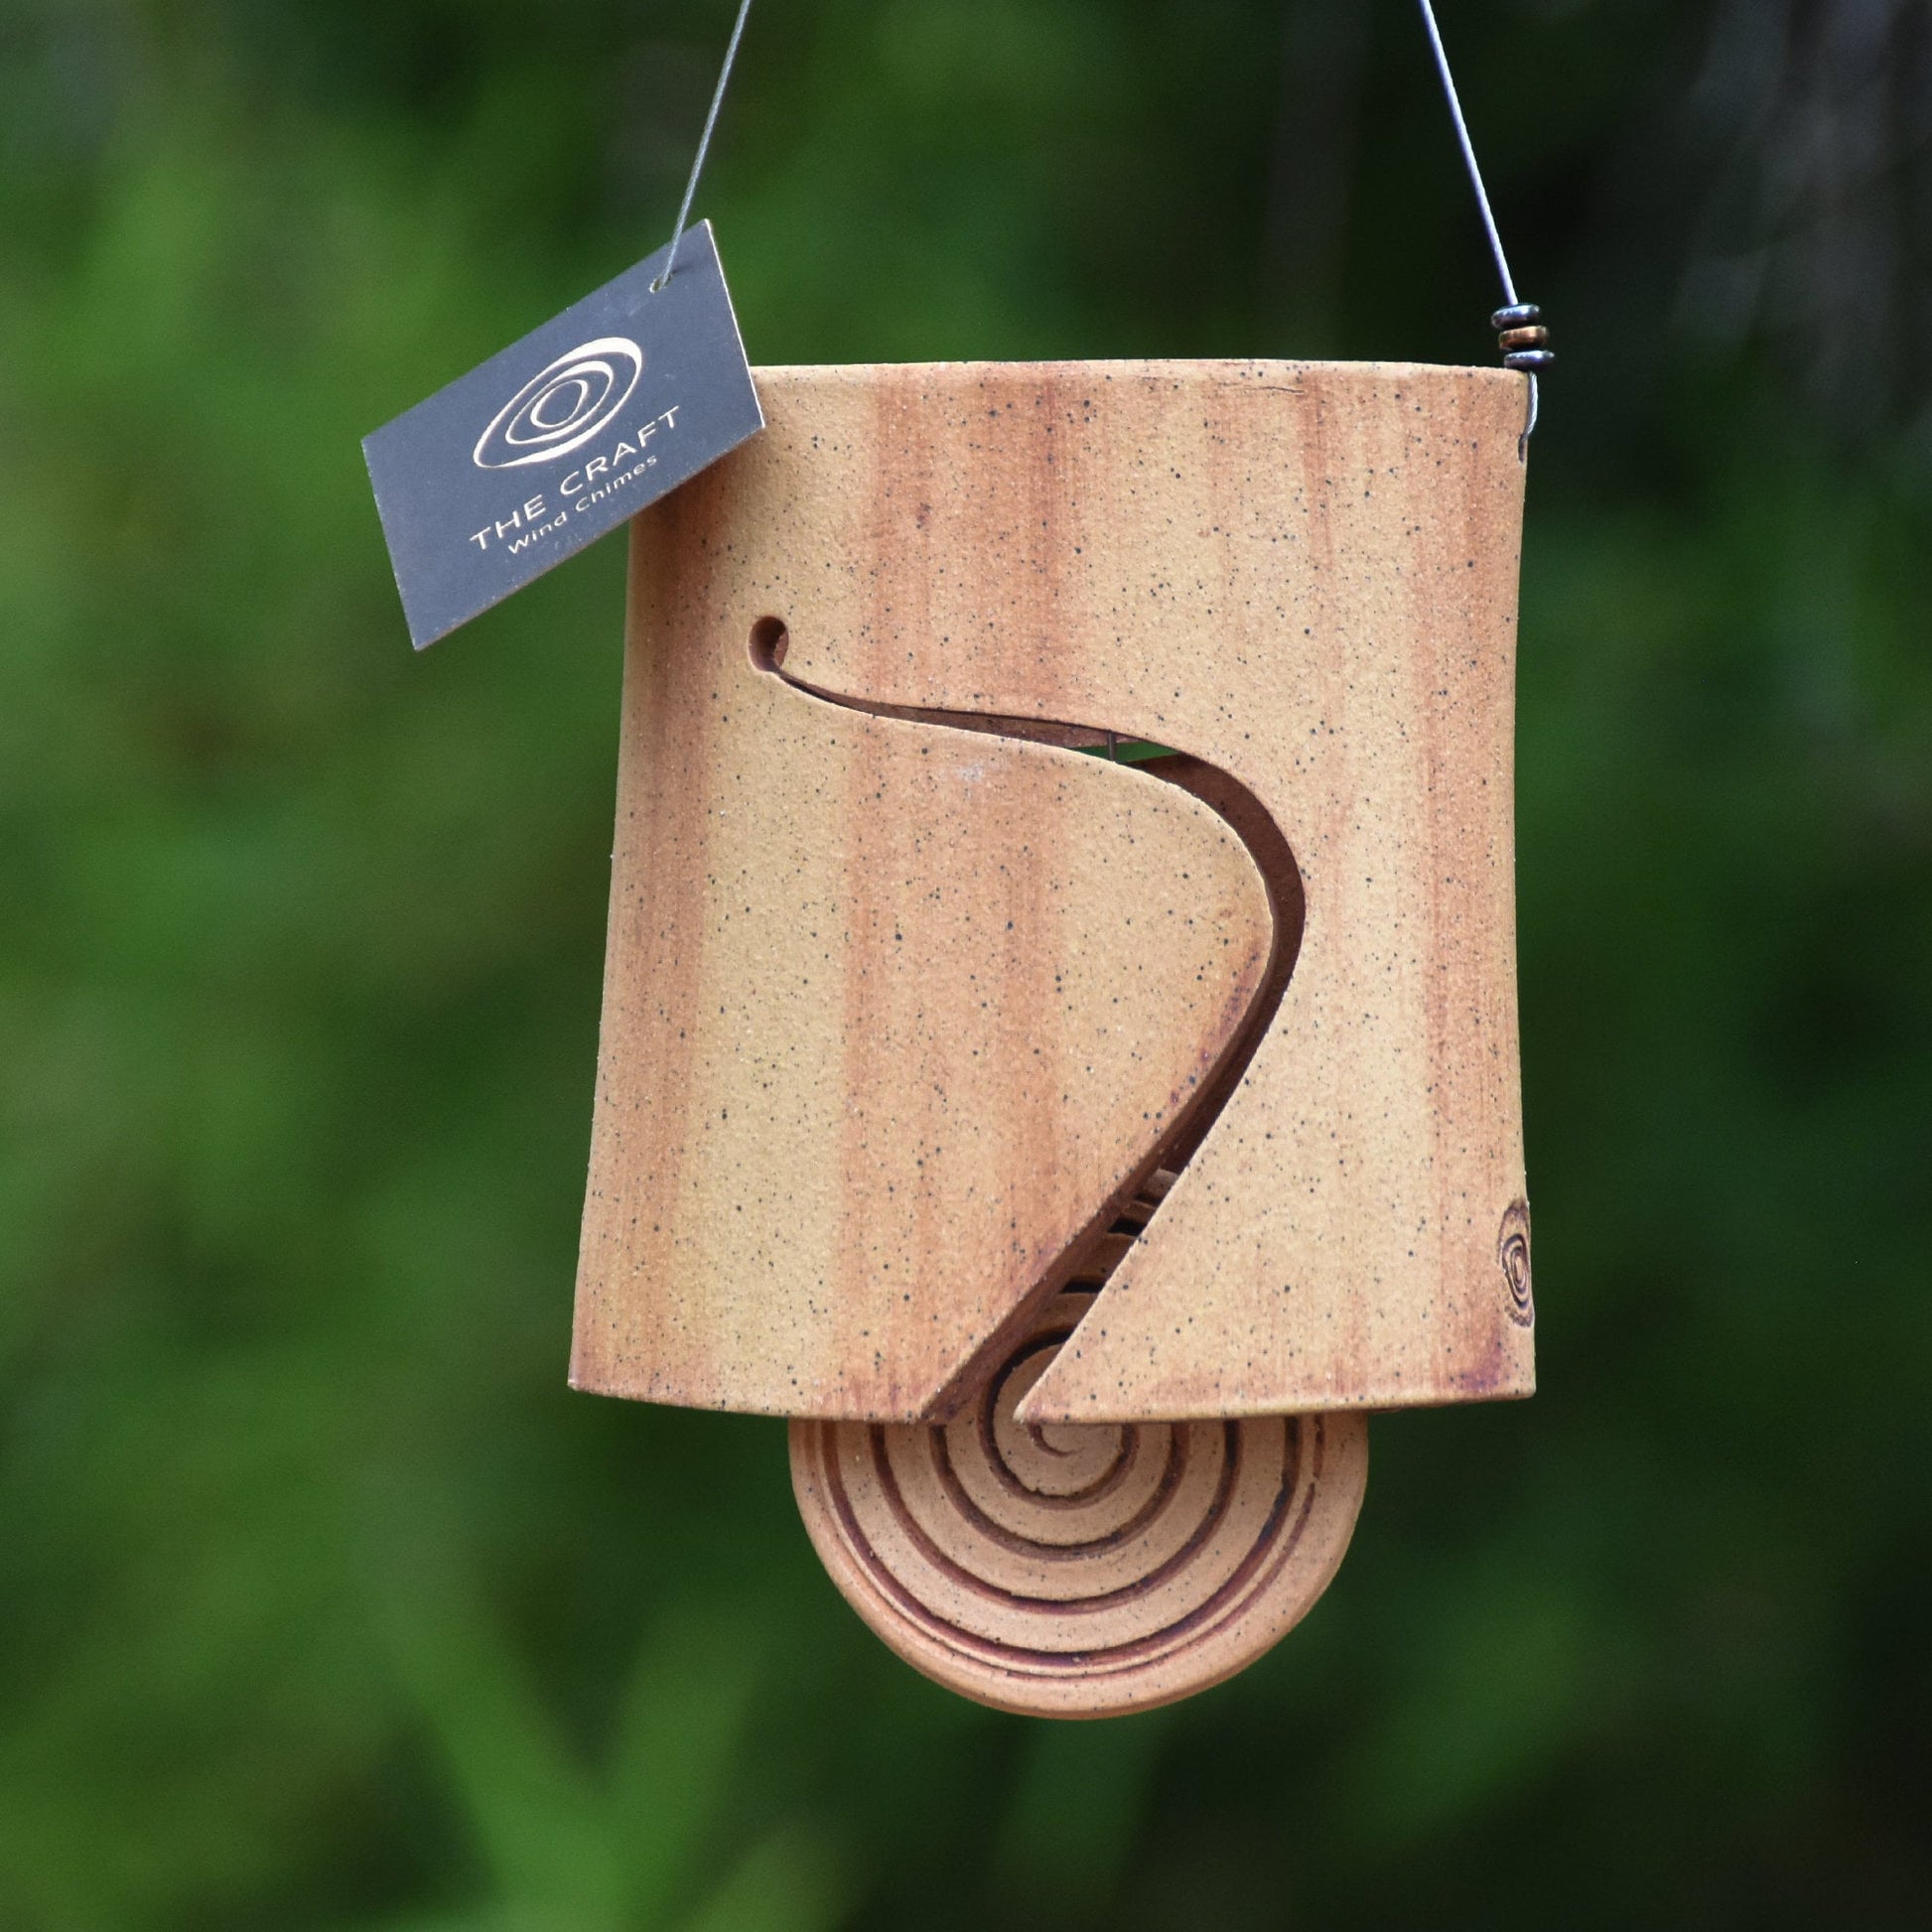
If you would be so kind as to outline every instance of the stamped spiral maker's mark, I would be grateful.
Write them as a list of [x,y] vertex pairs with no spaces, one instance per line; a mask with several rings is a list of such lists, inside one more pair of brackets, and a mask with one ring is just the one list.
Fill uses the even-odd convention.
[[572,453],[597,435],[621,408],[635,386],[644,364],[643,350],[627,338],[612,336],[590,341],[559,356],[535,375],[504,404],[478,441],[472,459],[479,469],[498,470],[551,461]]
[[1535,1315],[1532,1287],[1529,1208],[1527,1202],[1519,1199],[1511,1204],[1503,1215],[1498,1238],[1498,1260],[1509,1291],[1508,1311],[1512,1320],[1525,1327],[1534,1325]]
[[1091,1303],[1092,1292],[1066,1291],[1047,1306],[1033,1333],[1017,1344],[974,1406],[945,1427],[795,1421],[791,1427],[794,1480],[806,1525],[826,1565],[873,1628],[917,1669],[983,1702],[1027,1711],[1090,1715],[1155,1706],[1231,1675],[1286,1633],[1321,1591],[1346,1548],[1366,1477],[1366,1427],[1358,1415],[1328,1415],[1137,1424],[1022,1425],[1013,1413]]

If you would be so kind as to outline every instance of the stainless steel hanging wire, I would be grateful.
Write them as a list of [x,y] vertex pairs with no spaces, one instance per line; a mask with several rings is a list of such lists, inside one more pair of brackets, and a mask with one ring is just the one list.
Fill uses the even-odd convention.
[[1419,0],[1423,19],[1458,142],[1502,287],[1504,306],[1493,313],[1490,325],[1498,331],[1505,366],[1526,373],[1529,383],[1528,419],[1522,436],[1525,443],[1536,427],[1539,410],[1539,372],[1549,367],[1555,359],[1538,306],[1520,302],[1445,48],[1432,0]]
[[691,207],[752,4],[752,0],[742,0],[730,38],[679,208],[664,269],[651,286],[652,292],[660,291],[669,281],[674,271],[677,249],[686,227]]

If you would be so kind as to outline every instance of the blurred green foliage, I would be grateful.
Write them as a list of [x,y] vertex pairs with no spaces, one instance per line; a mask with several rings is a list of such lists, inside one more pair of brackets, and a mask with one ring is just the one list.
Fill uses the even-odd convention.
[[[1550,308],[1564,353],[1535,452],[1525,575],[1520,773],[1523,1007],[1545,1392],[1530,1406],[1386,1419],[1356,1549],[1322,1606],[1260,1667],[1171,1713],[1074,1728],[992,1716],[923,1684],[868,1637],[819,1572],[792,1514],[779,1427],[572,1397],[561,1381],[592,1082],[617,718],[621,547],[612,542],[412,659],[359,464],[358,436],[664,240],[729,17],[725,0],[545,10],[493,0],[5,0],[0,46],[0,1926],[11,1932],[333,1926],[810,1932],[828,1926],[1923,1925],[1932,1877],[1932,467],[1906,382],[1847,419],[1775,333],[1670,324],[1713,162],[1684,129],[1715,8],[1477,0],[1446,22],[1524,286]],[[1489,274],[1408,9],[1346,0],[772,0],[755,16],[706,190],[755,360],[1319,351],[1486,361]]]

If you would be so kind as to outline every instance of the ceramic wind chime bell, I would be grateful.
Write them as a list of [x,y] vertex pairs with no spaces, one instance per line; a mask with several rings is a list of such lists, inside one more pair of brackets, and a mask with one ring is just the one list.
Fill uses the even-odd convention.
[[577,1292],[572,1383],[606,1395],[785,1417],[804,1525],[838,1587],[900,1656],[961,1693],[1008,1709],[1072,1718],[1151,1707],[1226,1678],[1292,1627],[1336,1573],[1364,1494],[1367,1412],[1529,1394],[1534,1345],[1515,1007],[1512,792],[1514,633],[1526,444],[1546,339],[1502,262],[1504,369],[1260,360],[765,368],[752,385],[709,225],[685,228],[710,120],[670,244],[366,441],[411,634],[425,644],[615,525],[634,507],[617,835],[597,1099]]
[[634,522],[607,991],[571,1380],[603,1394],[789,1417],[796,1497],[820,1557],[861,1615],[908,1662],[972,1698],[1025,1712],[1092,1716],[1170,1701],[1239,1670],[1309,1609],[1343,1556],[1364,1490],[1367,1411],[1528,1395],[1534,1354],[1513,980],[1512,714],[1525,379],[1506,370],[1345,363],[1127,362],[764,369],[766,432]]

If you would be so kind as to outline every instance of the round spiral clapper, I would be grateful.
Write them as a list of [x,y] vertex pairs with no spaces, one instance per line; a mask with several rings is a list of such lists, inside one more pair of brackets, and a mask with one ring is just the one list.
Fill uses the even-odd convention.
[[1232,1676],[1286,1634],[1323,1591],[1345,1553],[1366,1484],[1366,1418],[1350,1412],[1131,1424],[1021,1425],[1014,1412],[1092,1302],[1100,1285],[1151,1215],[1171,1176],[1158,1175],[958,1417],[944,1427],[794,1420],[789,1431],[794,1489],[808,1534],[834,1582],[874,1631],[906,1662],[954,1691],[1009,1712],[1067,1718],[1110,1716],[1170,1703]]

